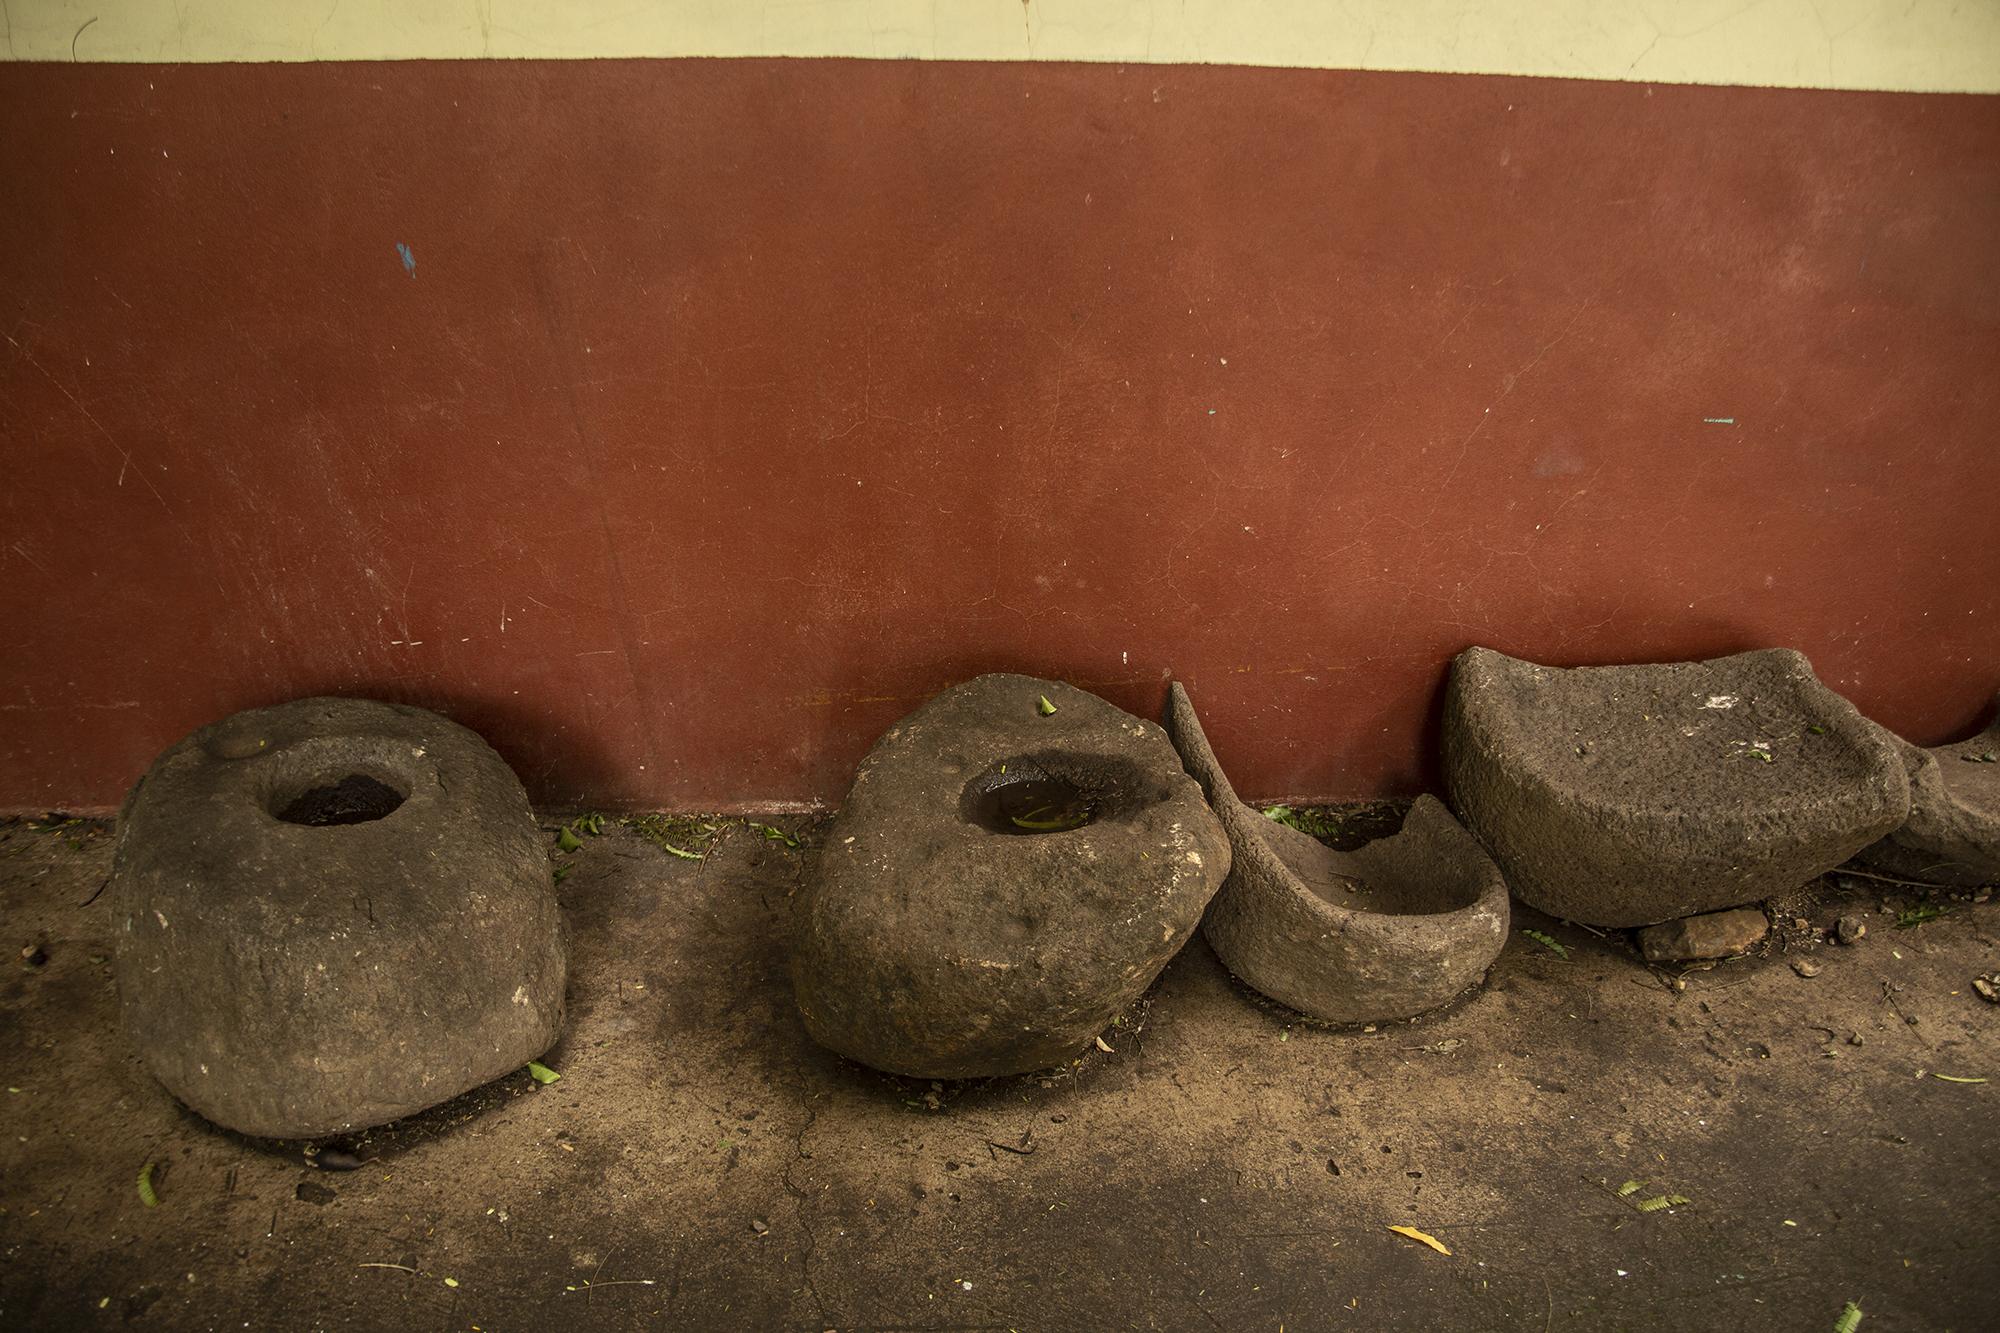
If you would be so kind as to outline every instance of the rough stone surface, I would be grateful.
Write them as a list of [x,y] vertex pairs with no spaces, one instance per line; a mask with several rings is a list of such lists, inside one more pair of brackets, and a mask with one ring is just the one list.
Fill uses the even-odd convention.
[[1899,758],[1878,729],[1816,680],[1804,656],[1776,648],[1700,662],[1558,670],[1472,647],[1455,660],[1445,700],[1444,749],[1449,796],[1461,819],[1491,852],[1518,898],[1552,915],[1599,926],[1630,927],[1762,900],[1810,881],[1903,822],[1909,810],[1908,782]]
[[1731,957],[1746,953],[1765,938],[1769,930],[1769,920],[1762,910],[1742,908],[1702,914],[1649,926],[1638,932],[1638,941],[1644,957],[1651,962],[1693,961]]
[[110,895],[116,929],[115,964],[125,1030],[155,1076],[188,1106],[214,1123],[257,1137],[315,1137],[383,1123],[444,1101],[540,1055],[561,1032],[566,948],[545,850],[517,777],[479,736],[427,710],[363,700],[315,698],[233,715],[167,749],[136,786],[121,813]]
[[1965,741],[1932,749],[1920,748],[1884,731],[1904,762],[1911,790],[1911,808],[1906,823],[1863,851],[1857,859],[1880,872],[1948,887],[1973,887],[2000,882],[2000,714],[1984,732]]
[[[809,1032],[825,1046],[880,1070],[934,1078],[960,1078],[1027,1071],[1067,1062],[1139,995],[1190,937],[1229,866],[1229,842],[1160,728],[1069,685],[1017,675],[987,675],[944,692],[889,730],[862,762],[846,802],[825,838],[799,908],[791,969],[797,1003]],[[1064,781],[1088,796],[1096,816],[1082,827],[1044,833],[1001,832],[979,815],[981,793],[1029,773]]]
[[1479,982],[1506,943],[1509,914],[1508,892],[1498,868],[1439,801],[1426,795],[1415,801],[1400,831],[1350,852],[1338,852],[1300,831],[1271,820],[1240,801],[1216,759],[1185,690],[1177,681],[1170,689],[1167,728],[1188,769],[1204,787],[1231,841],[1231,871],[1205,917],[1204,934],[1225,965],[1249,986],[1304,1013],[1329,1021],[1368,1022],[1407,1017],[1443,1004]]

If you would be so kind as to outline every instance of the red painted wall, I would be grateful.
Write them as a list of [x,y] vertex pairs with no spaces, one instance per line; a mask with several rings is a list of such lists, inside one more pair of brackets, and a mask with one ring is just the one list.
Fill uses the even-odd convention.
[[488,734],[543,800],[605,806],[738,807],[836,799],[873,735],[933,690],[988,668],[1062,675],[1150,715],[1171,671],[1187,680],[1241,789],[1262,796],[1407,792],[1425,779],[1431,710],[1448,656],[1474,641],[1547,662],[1642,660],[1789,643],[1875,717],[1928,742],[1971,725],[1999,681],[2000,99],[1233,69],[732,61],[0,68],[0,809],[106,808],[167,742],[224,712],[313,692],[374,694],[438,707]]

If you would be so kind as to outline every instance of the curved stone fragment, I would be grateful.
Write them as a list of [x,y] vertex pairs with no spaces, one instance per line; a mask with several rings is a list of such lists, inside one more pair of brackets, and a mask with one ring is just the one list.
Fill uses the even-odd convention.
[[216,1124],[256,1137],[315,1137],[372,1126],[422,1110],[523,1065],[557,1040],[563,1016],[567,951],[544,846],[519,781],[497,754],[474,733],[426,710],[366,700],[312,698],[238,714],[202,729],[165,751],[130,794],[120,815],[111,889],[116,973],[124,1027],[155,1077],[190,1108]]
[[1397,833],[1348,852],[1334,851],[1307,834],[1269,819],[1239,800],[1211,750],[1185,689],[1171,685],[1167,728],[1188,769],[1204,787],[1231,841],[1232,870],[1205,915],[1205,937],[1231,972],[1262,993],[1313,1017],[1336,1022],[1371,1022],[1408,1017],[1446,1003],[1479,981],[1505,944],[1510,910],[1505,882],[1491,860],[1437,799],[1420,796]]
[[1912,745],[1892,733],[1884,732],[1903,760],[1911,788],[1911,809],[1906,823],[1866,849],[1856,858],[1866,865],[1895,876],[1948,887],[1972,887],[2000,883],[2000,715],[1984,732],[1965,741],[1928,750]]
[[1518,898],[1552,915],[1602,927],[1631,927],[1756,902],[1816,878],[1903,821],[1909,809],[1908,780],[1892,746],[1849,703],[1819,683],[1803,655],[1785,648],[1756,651],[1700,662],[1564,669],[1541,666],[1475,646],[1455,660],[1445,699],[1444,756],[1449,795],[1460,817],[1491,853]]
[[1020,675],[986,675],[941,693],[890,729],[865,758],[822,844],[800,906],[791,967],[797,1005],[813,1038],[839,1053],[889,1072],[934,1079],[1021,1073],[1068,1061],[1138,996],[1190,937],[1229,866],[1229,843],[1160,729],[1078,688]]

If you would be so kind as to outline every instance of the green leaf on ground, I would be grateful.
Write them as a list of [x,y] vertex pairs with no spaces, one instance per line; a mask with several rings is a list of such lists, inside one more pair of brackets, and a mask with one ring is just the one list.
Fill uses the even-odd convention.
[[1044,695],[1039,698],[1038,709],[1039,713],[1044,716],[1053,715],[1057,710],[1056,706]]
[[1323,838],[1343,833],[1344,826],[1339,816],[1329,811],[1295,807],[1283,804],[1264,807],[1263,814],[1274,821],[1316,838]]
[[768,840],[782,841],[788,848],[796,849],[802,846],[798,838],[785,830],[758,822],[745,820],[748,827],[759,832]]
[[552,873],[552,882],[559,885],[576,867],[572,863],[554,865]]
[[551,1084],[561,1079],[562,1075],[538,1061],[531,1060],[526,1064],[527,1071],[536,1082],[543,1085]]
[[148,1161],[140,1170],[137,1177],[137,1191],[142,1204],[147,1208],[157,1207],[159,1203],[152,1179],[156,1163]]
[[1634,1206],[1640,1213],[1650,1213],[1691,1203],[1688,1197],[1676,1194],[1654,1196],[1637,1202]]
[[1895,925],[1897,929],[1911,929],[1946,915],[1950,909],[1943,905],[1924,903],[1899,913]]
[[556,845],[561,852],[572,853],[581,848],[582,844],[579,838],[567,827],[563,827],[559,832]]
[[1933,1073],[1932,1077],[1941,1081],[1959,1084],[1983,1084],[1989,1081],[1986,1077],[1967,1077],[1955,1076]]
[[1544,932],[1532,929],[1524,929],[1521,933],[1528,938],[1542,945],[1564,959],[1569,958],[1569,951],[1567,947]]
[[570,828],[574,831],[592,836],[601,836],[605,821],[603,815],[595,813],[591,813],[579,817],[571,823]]
[[1626,1198],[1635,1193],[1644,1186],[1644,1181],[1635,1179],[1624,1182],[1616,1191],[1618,1197]]
[[1864,1317],[1864,1313],[1854,1301],[1847,1301],[1833,1326],[1833,1333],[1856,1333]]

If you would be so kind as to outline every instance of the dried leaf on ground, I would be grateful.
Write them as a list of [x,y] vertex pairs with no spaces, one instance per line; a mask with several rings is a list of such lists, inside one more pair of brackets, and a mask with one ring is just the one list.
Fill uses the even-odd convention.
[[1433,1236],[1412,1226],[1391,1225],[1386,1228],[1395,1233],[1416,1241],[1434,1250],[1442,1255],[1449,1257],[1452,1253],[1443,1243]]

